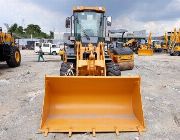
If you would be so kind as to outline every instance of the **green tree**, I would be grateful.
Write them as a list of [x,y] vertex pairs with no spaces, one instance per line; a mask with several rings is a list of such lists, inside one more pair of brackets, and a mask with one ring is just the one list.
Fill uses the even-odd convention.
[[24,30],[22,26],[18,26],[18,24],[17,23],[13,23],[15,24],[11,25],[8,31],[8,32],[12,32],[14,36],[15,36],[19,38],[28,38],[32,35],[33,37],[41,39],[43,38],[47,39],[51,39],[54,38],[54,34],[51,30],[50,32],[50,35],[46,34],[46,33],[41,31],[41,27],[39,25],[31,24],[27,25],[27,26]]
[[26,31],[26,34],[31,35],[31,34],[35,36],[37,36],[41,33],[41,29],[39,25],[30,24],[26,27],[28,28],[23,29]]
[[21,34],[25,33],[22,31],[24,31],[22,26],[20,26],[16,29],[16,33]]
[[11,26],[10,27],[8,31],[9,32],[15,33],[18,26],[17,23],[15,23]]

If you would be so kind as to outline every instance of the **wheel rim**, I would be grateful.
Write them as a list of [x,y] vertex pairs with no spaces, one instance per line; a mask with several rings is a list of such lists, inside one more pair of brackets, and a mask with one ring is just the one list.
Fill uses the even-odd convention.
[[19,62],[20,60],[20,55],[18,51],[17,52],[16,50],[15,55],[16,62]]

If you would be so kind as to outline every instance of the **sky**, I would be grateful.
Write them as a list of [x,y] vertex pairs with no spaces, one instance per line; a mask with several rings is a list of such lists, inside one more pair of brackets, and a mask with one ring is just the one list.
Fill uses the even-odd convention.
[[0,0],[1,10],[0,21],[0,25],[3,29],[5,31],[4,23],[11,25],[14,23],[18,23],[18,25],[25,27],[29,24],[39,24],[43,31],[48,33],[51,30],[57,32],[66,32],[65,25],[65,18],[72,15],[72,10],[73,6],[104,6],[106,9],[106,16],[112,16],[112,27],[110,28],[117,29],[126,29],[130,32],[134,31],[143,30],[145,29],[155,35],[161,35],[165,32],[172,31],[175,27],[179,29],[180,27],[180,0]]

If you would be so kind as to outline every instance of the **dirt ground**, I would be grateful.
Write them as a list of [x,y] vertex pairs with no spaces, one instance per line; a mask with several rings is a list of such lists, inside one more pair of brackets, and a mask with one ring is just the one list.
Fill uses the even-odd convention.
[[122,72],[122,75],[140,75],[142,80],[141,87],[141,92],[143,105],[144,115],[147,131],[142,133],[138,139],[138,133],[131,132],[129,133],[122,133],[118,136],[113,133],[97,133],[95,138],[91,136],[93,135],[88,133],[74,134],[70,139],[66,133],[51,133],[46,137],[37,133],[40,123],[42,105],[44,93],[44,78],[45,74],[54,75],[59,75],[59,70],[61,62],[59,56],[55,56],[45,55],[46,62],[37,63],[37,55],[32,51],[22,50],[22,62],[20,67],[16,68],[10,68],[4,63],[0,63],[0,140],[133,140],[137,139],[144,140],[179,140],[180,134],[180,57],[176,56],[170,56],[167,54],[156,54],[153,56],[140,56],[142,57],[135,56],[135,68],[131,71]]

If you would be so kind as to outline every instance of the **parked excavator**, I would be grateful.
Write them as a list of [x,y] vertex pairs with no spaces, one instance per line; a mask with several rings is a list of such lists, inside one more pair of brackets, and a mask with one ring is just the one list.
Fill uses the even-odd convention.
[[152,44],[152,36],[151,38],[152,34],[153,33],[150,33],[148,38],[148,42],[146,46],[146,44],[141,44],[138,49],[138,55],[141,56],[152,56],[153,54],[153,49],[151,48]]
[[136,49],[137,40],[135,39],[131,39],[129,40],[125,43],[125,47],[128,47],[132,49],[133,51],[135,47]]
[[152,44],[154,51],[155,52],[161,53],[162,52],[162,48],[161,43],[159,40],[156,40],[152,41],[153,46]]
[[175,27],[173,34],[172,32],[171,35],[170,40],[170,44],[169,51],[171,56],[180,56],[180,30],[179,30],[178,34]]
[[6,61],[6,62],[9,67],[18,67],[20,65],[21,61],[21,56],[19,48],[15,45],[15,40],[12,35],[13,34],[10,34],[2,32],[2,28],[0,26],[0,62],[5,61]]
[[161,46],[162,46],[163,52],[166,52],[167,53],[169,49],[169,45],[167,33],[165,33],[164,38],[164,40]]
[[65,60],[61,65],[60,72],[60,76],[45,76],[45,92],[43,108],[41,122],[40,131],[45,134],[46,137],[49,132],[68,132],[70,137],[74,132],[92,132],[93,136],[95,136],[97,132],[114,132],[118,135],[121,131],[136,131],[140,132],[145,130],[145,129],[140,90],[140,76],[120,76],[120,70],[119,65],[112,60],[109,55],[105,54],[104,45],[109,39],[106,35],[106,28],[111,25],[111,17],[105,16],[105,7],[89,7],[79,6],[73,8],[73,16],[66,18],[66,28],[71,28],[71,33],[70,40],[74,42],[74,45],[65,49]]

